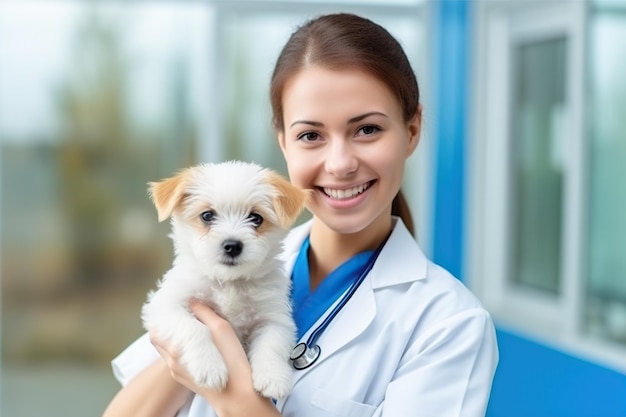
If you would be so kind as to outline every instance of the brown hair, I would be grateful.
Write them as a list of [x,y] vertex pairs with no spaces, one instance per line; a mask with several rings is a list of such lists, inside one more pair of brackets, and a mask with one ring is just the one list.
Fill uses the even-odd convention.
[[[277,131],[284,131],[282,99],[283,91],[288,80],[307,66],[318,65],[331,69],[357,68],[369,74],[384,83],[398,100],[401,107],[404,121],[408,122],[416,116],[419,104],[419,89],[415,74],[401,45],[386,29],[370,20],[353,14],[340,13],[320,16],[305,23],[293,33],[282,50],[277,60],[271,80],[270,95],[273,116],[272,123]],[[392,202],[392,214],[400,216],[409,230],[414,233],[413,222],[408,205],[400,190]]]

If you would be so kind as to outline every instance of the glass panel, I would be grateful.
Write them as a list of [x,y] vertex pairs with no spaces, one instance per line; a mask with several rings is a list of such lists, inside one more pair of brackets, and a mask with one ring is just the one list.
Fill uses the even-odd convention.
[[512,249],[512,263],[511,280],[516,284],[554,294],[560,292],[561,232],[561,208],[564,171],[562,149],[563,144],[562,125],[564,112],[565,66],[566,38],[556,38],[518,45],[514,50],[514,64],[515,72],[514,83],[512,133],[512,185],[511,189]]
[[588,300],[586,320],[589,332],[611,339],[626,343],[626,187],[623,182],[626,177],[626,120],[624,112],[626,108],[626,83],[623,78],[626,73],[626,14],[596,14],[590,21],[590,87],[591,101],[588,107],[591,113],[590,122],[590,155],[588,249]]
[[121,2],[4,2],[0,3],[0,90],[2,278],[2,415],[99,416],[117,388],[108,361],[142,332],[139,311],[146,293],[171,264],[171,247],[165,223],[159,225],[146,191],[147,184],[193,162],[203,110],[203,92],[209,26],[205,8],[195,1],[187,4],[134,2],[131,6]]

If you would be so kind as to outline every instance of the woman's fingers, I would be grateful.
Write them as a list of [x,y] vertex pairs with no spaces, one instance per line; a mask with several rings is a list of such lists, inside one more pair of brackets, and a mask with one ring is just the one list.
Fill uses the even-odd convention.
[[198,300],[192,299],[189,305],[192,312],[197,319],[202,322],[208,327],[212,324],[216,322],[225,321],[207,305]]
[[231,324],[217,314],[209,307],[197,301],[191,301],[190,306],[191,310],[198,319],[206,325],[211,334],[213,342],[219,351],[226,365],[229,375],[228,382],[224,392],[254,392],[252,378],[252,371],[245,351]]
[[197,301],[192,301],[190,305],[191,311],[200,321],[206,325],[211,334],[213,341],[223,357],[231,375],[240,375],[248,380],[252,377],[246,354],[234,330],[228,321],[224,319],[217,314],[209,307]]
[[190,383],[191,379],[186,369],[179,363],[179,351],[168,345],[157,336],[154,332],[150,332],[150,340],[151,342],[170,369],[170,373],[173,379],[179,383],[191,389],[194,386]]

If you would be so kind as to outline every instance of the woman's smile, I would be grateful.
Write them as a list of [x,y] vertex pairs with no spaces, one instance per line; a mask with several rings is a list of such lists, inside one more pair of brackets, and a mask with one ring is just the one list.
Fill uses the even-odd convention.
[[335,210],[344,211],[357,208],[363,205],[368,200],[369,194],[376,181],[372,180],[355,186],[346,188],[326,187],[319,187],[317,188],[321,195],[324,202],[330,209]]
[[323,192],[328,197],[335,200],[345,200],[350,199],[361,194],[367,190],[375,181],[370,181],[350,188],[339,188],[323,187],[319,187]]

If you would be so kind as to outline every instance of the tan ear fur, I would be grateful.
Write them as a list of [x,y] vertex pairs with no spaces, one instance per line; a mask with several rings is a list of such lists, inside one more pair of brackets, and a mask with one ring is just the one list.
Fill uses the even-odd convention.
[[276,213],[281,226],[284,228],[288,228],[294,223],[298,216],[303,210],[310,195],[311,190],[300,189],[292,184],[280,175],[272,171],[268,171],[268,182],[279,191],[278,192],[273,202]]
[[180,172],[174,176],[157,182],[149,182],[149,193],[158,213],[158,221],[161,222],[170,217],[176,208],[182,201],[185,195],[185,190],[187,186],[190,173],[188,169]]

